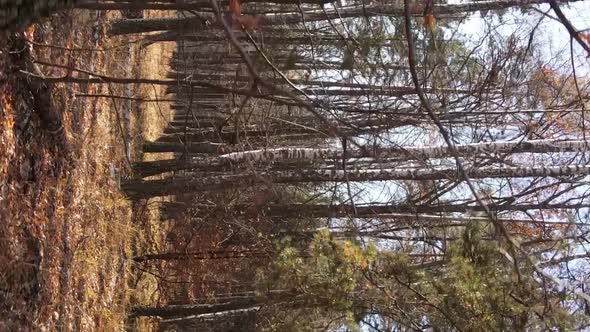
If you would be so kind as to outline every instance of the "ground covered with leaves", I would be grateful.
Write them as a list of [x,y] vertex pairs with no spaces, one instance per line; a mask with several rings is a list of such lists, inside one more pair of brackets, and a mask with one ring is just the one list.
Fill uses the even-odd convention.
[[[25,72],[51,77],[75,76],[89,77],[76,68],[122,76],[140,76],[146,70],[138,61],[146,51],[125,38],[111,39],[106,37],[104,26],[120,13],[75,11],[59,14],[46,22],[30,27],[25,33],[4,33],[0,38],[0,204],[0,330],[117,330],[123,327],[129,302],[142,298],[132,289],[139,284],[131,274],[130,259],[141,244],[139,235],[149,213],[142,212],[134,217],[133,208],[141,205],[130,203],[119,191],[118,181],[121,176],[127,176],[130,159],[134,157],[133,144],[141,134],[141,118],[131,119],[143,110],[131,100],[82,96],[87,95],[129,95],[137,93],[134,87],[120,87],[104,84],[49,83],[41,89]],[[43,65],[43,63],[57,64],[62,67]]]

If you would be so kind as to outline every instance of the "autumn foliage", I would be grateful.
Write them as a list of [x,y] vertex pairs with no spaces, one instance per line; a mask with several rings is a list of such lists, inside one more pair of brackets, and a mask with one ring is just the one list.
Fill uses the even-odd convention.
[[246,15],[242,15],[239,0],[229,0],[228,11],[226,15],[226,19],[227,23],[231,25],[232,29],[236,30],[247,29],[252,29],[256,30],[260,29],[260,25],[261,17],[259,16]]

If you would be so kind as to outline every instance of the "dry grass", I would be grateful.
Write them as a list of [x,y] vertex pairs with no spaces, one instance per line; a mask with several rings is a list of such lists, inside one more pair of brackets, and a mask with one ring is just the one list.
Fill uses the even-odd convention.
[[[139,104],[133,101],[105,98],[75,98],[76,93],[147,95],[152,87],[56,84],[52,89],[55,108],[63,115],[64,136],[48,131],[30,106],[31,92],[24,88],[5,46],[0,57],[0,263],[3,267],[0,273],[0,330],[37,330],[110,331],[123,329],[129,304],[150,300],[156,284],[147,278],[133,278],[130,259],[134,252],[142,252],[159,241],[157,223],[144,201],[132,204],[118,191],[118,174],[127,175],[129,157],[141,158],[135,143],[141,137],[153,138],[164,124],[167,110],[165,104]],[[102,27],[119,14],[82,11],[58,15],[37,29],[35,41],[53,47],[33,46],[34,53],[40,60],[121,76],[156,74],[163,61],[162,54],[172,51],[170,45],[155,45],[143,51],[135,43],[103,52],[92,51],[97,48],[111,48],[126,42],[129,38],[107,39],[102,32]],[[42,66],[42,71],[49,76],[68,74],[62,69]],[[1,45],[8,45],[3,39]]]
[[[137,105],[130,119],[132,138],[132,149],[135,153],[134,160],[154,160],[166,158],[172,158],[173,154],[141,154],[141,144],[145,141],[149,141],[157,139],[163,131],[172,115],[168,102],[145,102]],[[148,202],[143,200],[134,203],[134,222],[141,231],[137,235],[135,246],[135,253],[158,251],[162,247],[163,230],[161,226],[158,206],[159,199]],[[175,48],[174,42],[152,44],[138,51],[138,56],[141,60],[136,62],[139,77],[158,79],[164,78],[167,73],[167,64]],[[158,302],[159,296],[158,281],[154,275],[137,270],[131,285],[133,290],[131,300],[131,304],[149,305]],[[152,100],[160,98],[165,95],[165,87],[157,85],[140,85],[136,94],[144,98]],[[153,319],[145,318],[140,318],[128,323],[139,331],[150,331],[154,325]],[[144,17],[162,17],[171,14],[155,11],[144,11]]]

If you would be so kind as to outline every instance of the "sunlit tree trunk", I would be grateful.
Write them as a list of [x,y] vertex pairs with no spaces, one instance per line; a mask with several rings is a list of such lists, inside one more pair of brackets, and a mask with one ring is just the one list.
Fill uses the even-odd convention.
[[172,305],[156,307],[134,307],[131,313],[131,317],[143,317],[147,316],[164,318],[190,316],[191,315],[199,315],[211,313],[218,313],[241,309],[249,308],[258,303],[258,300],[254,297],[246,297],[246,298],[219,303],[201,304]]
[[[578,152],[586,150],[590,142],[579,140],[537,140],[533,141],[480,143],[457,145],[456,150],[460,156],[476,156],[494,155],[506,153],[539,153],[562,152]],[[343,155],[342,151],[330,149],[292,148],[276,148],[271,149],[237,152],[220,156],[220,158],[232,160],[237,163],[248,161],[258,161],[305,160],[341,159]],[[397,160],[421,160],[450,157],[450,150],[448,146],[423,147],[394,147],[382,147],[364,150],[353,150],[348,152],[346,157],[353,158],[391,158]]]
[[[383,147],[364,150],[349,150],[344,157],[342,150],[332,149],[294,148],[276,148],[235,152],[221,155],[217,158],[211,157],[162,160],[136,163],[134,167],[141,175],[145,176],[174,171],[190,169],[196,170],[220,166],[250,162],[271,162],[275,163],[288,162],[301,162],[310,163],[320,161],[340,160],[344,158],[373,158],[399,161],[420,160],[449,157],[450,153],[448,146],[436,146],[434,147]],[[507,153],[540,153],[563,152],[579,152],[585,150],[588,142],[579,140],[564,141],[558,140],[538,140],[534,141],[480,143],[460,145],[456,146],[457,153],[461,156],[468,157],[477,156],[482,158]],[[192,151],[207,151],[212,154],[212,150],[196,149]],[[183,151],[182,146],[178,146],[176,151]],[[220,146],[214,152],[219,152]]]
[[247,308],[223,311],[205,314],[193,315],[183,317],[162,319],[160,322],[160,332],[185,331],[214,332],[253,332],[257,331],[256,326],[256,321],[257,313],[260,309],[259,305]]

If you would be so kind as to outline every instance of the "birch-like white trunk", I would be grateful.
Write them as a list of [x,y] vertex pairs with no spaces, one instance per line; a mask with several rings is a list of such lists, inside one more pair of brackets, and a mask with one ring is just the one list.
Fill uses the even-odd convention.
[[[338,160],[344,158],[365,158],[386,159],[394,161],[422,160],[440,158],[451,158],[448,146],[438,146],[434,147],[395,147],[347,151],[346,157],[341,149],[294,148],[281,148],[241,151],[224,154],[218,157],[197,157],[179,161],[174,159],[135,163],[134,168],[141,176],[147,176],[174,171],[192,169],[210,169],[216,167],[225,167],[242,163],[255,162],[267,163],[296,162],[311,163]],[[579,140],[533,140],[535,141],[480,143],[460,145],[456,146],[457,153],[462,157],[493,155],[512,153],[546,153],[569,152],[581,152],[587,150],[590,142]],[[146,144],[144,148],[145,152],[174,151],[186,151],[180,143],[169,143],[160,145]],[[187,150],[188,151],[217,154],[224,149],[219,146],[212,148],[200,145]],[[230,149],[226,147],[226,151]]]
[[[457,153],[461,156],[469,156],[490,154],[521,153],[579,152],[589,150],[590,142],[581,140],[532,140],[534,141],[480,143],[456,145]],[[303,160],[314,161],[318,160],[339,159],[343,158],[343,151],[334,149],[290,148],[278,148],[274,149],[265,149],[250,151],[237,152],[220,156],[223,159],[228,159],[236,163],[248,161],[270,161]],[[451,158],[450,149],[445,145],[431,147],[395,147],[379,148],[374,150],[368,149],[364,151],[358,150],[348,151],[346,158],[385,158],[399,160],[422,160],[434,158]]]

